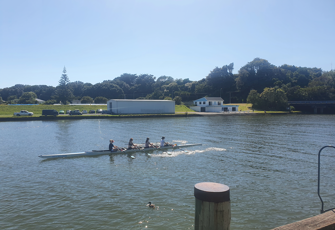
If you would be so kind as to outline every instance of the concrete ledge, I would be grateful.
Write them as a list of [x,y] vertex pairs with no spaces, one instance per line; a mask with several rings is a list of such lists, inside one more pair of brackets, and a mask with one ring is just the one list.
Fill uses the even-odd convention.
[[170,114],[145,114],[123,115],[104,115],[106,114],[100,115],[75,115],[71,116],[67,115],[60,115],[55,117],[53,116],[38,116],[40,117],[34,116],[30,117],[30,116],[25,117],[19,116],[21,117],[0,117],[0,122],[11,121],[31,121],[42,120],[42,121],[49,120],[47,121],[54,120],[66,120],[89,119],[106,119],[129,118],[147,118],[170,117],[178,117],[211,116],[224,116],[229,115],[233,116],[240,115],[259,115],[255,113],[233,113],[229,114],[217,113],[204,113],[184,112],[180,112],[182,113]]
[[332,210],[327,212],[313,217],[296,222],[282,226],[272,229],[275,230],[335,230],[335,209]]

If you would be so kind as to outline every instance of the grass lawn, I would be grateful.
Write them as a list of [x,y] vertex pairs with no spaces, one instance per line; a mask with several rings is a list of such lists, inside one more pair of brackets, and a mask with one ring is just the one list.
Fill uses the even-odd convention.
[[178,113],[183,112],[195,112],[187,107],[188,106],[182,105],[175,105],[175,110],[176,114],[178,111]]
[[[230,104],[226,104],[229,105],[239,105],[239,111],[248,111],[256,113],[264,113],[264,110],[253,110],[252,108],[252,104],[248,103],[232,103]],[[288,113],[288,111],[266,111],[266,113]],[[301,113],[298,111],[293,111],[296,113]]]
[[252,112],[252,104],[244,103],[232,103],[230,104],[223,104],[226,105],[239,105],[238,109],[242,111],[249,111],[251,110]]

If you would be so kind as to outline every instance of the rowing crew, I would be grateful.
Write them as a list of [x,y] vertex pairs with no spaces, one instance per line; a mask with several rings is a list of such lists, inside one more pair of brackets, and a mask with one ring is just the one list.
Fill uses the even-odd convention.
[[[151,143],[150,144],[149,138],[147,138],[145,144],[145,148],[157,148],[167,146],[173,146],[173,145],[167,142],[165,142],[165,137],[162,137],[162,138],[160,142],[160,146],[157,146]],[[110,142],[109,146],[109,150],[112,152],[119,151],[123,151],[127,149],[124,149],[117,147],[119,146],[114,146],[114,140],[111,139]],[[131,149],[140,149],[140,147],[139,147],[133,143],[133,138],[130,138],[128,145],[128,150]]]

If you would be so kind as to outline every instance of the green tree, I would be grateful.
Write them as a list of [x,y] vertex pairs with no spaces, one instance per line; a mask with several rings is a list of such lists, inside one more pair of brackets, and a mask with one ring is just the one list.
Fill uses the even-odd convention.
[[19,99],[18,103],[21,104],[34,104],[38,103],[36,101],[37,95],[33,92],[25,92]]
[[80,81],[76,81],[74,82],[69,82],[67,85],[75,97],[82,98],[84,94],[83,93],[87,84],[86,82],[86,84]]
[[248,96],[247,101],[248,103],[252,103],[254,109],[265,110],[278,110],[278,111],[282,110],[286,110],[287,106],[288,106],[287,99],[285,92],[281,89],[277,88],[265,88],[263,92],[259,95],[256,90],[251,90]]
[[168,76],[160,76],[153,85],[154,90],[159,90],[163,91],[166,90],[166,86],[175,81],[174,80],[172,77]]
[[84,96],[83,98],[82,96],[81,103],[86,104],[92,104],[93,103],[93,99],[92,98],[88,96]]
[[[289,101],[304,101],[308,99],[308,95],[307,91],[299,86],[293,86],[295,87],[290,87],[286,89],[285,88],[286,94],[286,95]],[[283,86],[282,88],[284,88]]]
[[96,97],[94,100],[94,103],[99,104],[106,104],[108,100],[107,98],[99,96],[100,97]]
[[64,67],[62,76],[61,77],[59,81],[59,86],[68,86],[66,85],[70,82],[69,78],[66,73],[67,73],[66,68]]
[[57,103],[57,101],[55,100],[48,100],[43,104],[48,105],[52,105]]
[[135,79],[139,77],[135,74],[134,74],[125,73],[120,76],[114,79],[115,81],[119,80],[117,81],[122,81],[124,82],[131,87],[135,84]]
[[180,96],[176,96],[173,100],[174,100],[176,105],[181,105],[182,103],[182,98]]
[[99,97],[104,97],[110,99],[123,99],[125,96],[124,91],[117,85],[112,82],[114,81],[103,81],[102,83],[98,83],[94,85],[86,91],[83,93],[86,93],[84,94],[93,98]]
[[234,75],[232,73],[234,64],[232,62],[231,64],[222,66],[221,68],[216,67],[207,75],[206,80],[207,85],[212,89],[208,92],[209,95],[216,96],[221,94],[221,92],[234,91],[236,90],[236,83]]
[[162,99],[163,97],[163,91],[156,89],[153,93],[149,94],[144,98],[148,99]]
[[16,95],[12,95],[13,96],[9,96],[7,99],[7,103],[10,104],[14,104],[18,103],[18,100]]
[[67,72],[65,67],[64,67],[62,76],[61,77],[59,81],[59,85],[56,88],[56,96],[57,100],[61,102],[63,104],[67,104],[67,102],[71,100],[74,96],[73,96],[72,92],[69,87],[68,84],[70,81],[66,73]]
[[252,108],[254,108],[255,109],[259,107],[260,99],[260,94],[255,90],[251,90],[247,98],[247,103],[251,103],[252,104]]
[[288,106],[287,102],[287,98],[285,93],[282,89],[270,88],[265,88],[263,92],[260,95],[261,100],[259,101],[261,102],[260,105],[261,109],[268,110],[286,110],[287,106]]
[[277,67],[273,65],[264,59],[256,58],[240,69],[238,75],[236,79],[236,84],[242,98],[246,98],[249,92],[253,89],[259,92],[263,91],[265,87],[269,87],[273,86],[274,81],[271,79],[276,78],[280,80],[278,76],[279,71],[277,71]]
[[131,91],[133,94],[133,98],[136,98],[140,96],[146,96],[147,94],[151,94],[153,91],[153,86],[155,83],[155,78],[153,75],[145,74],[140,74],[135,80],[135,84],[132,88],[131,86]]

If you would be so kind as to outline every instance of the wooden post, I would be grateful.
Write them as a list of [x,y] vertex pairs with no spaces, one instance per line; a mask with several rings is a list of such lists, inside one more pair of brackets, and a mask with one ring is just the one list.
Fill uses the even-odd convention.
[[195,205],[195,230],[229,230],[230,228],[231,215],[230,200],[230,191],[228,186],[222,184],[210,182],[197,183],[194,187]]

